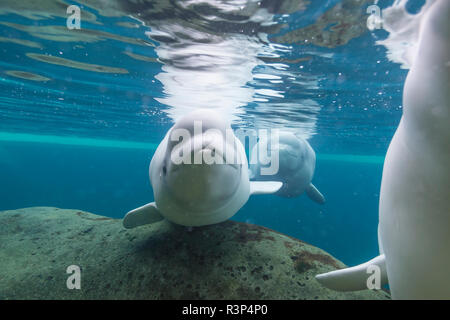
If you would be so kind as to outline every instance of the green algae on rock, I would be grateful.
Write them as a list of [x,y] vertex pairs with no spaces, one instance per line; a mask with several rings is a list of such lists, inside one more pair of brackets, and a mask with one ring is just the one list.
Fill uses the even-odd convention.
[[94,64],[85,63],[68,59],[63,58],[49,55],[33,53],[26,53],[26,57],[51,64],[59,65],[72,68],[89,71],[104,73],[110,73],[127,74],[128,70],[121,68],[112,67]]
[[[231,221],[209,226],[196,228],[192,231],[165,221],[129,230],[122,228],[122,221],[81,211],[41,207],[0,212],[0,293],[0,299],[385,299],[389,296],[382,291],[337,292],[324,288],[315,280],[314,275],[339,268],[344,268],[343,264],[322,250],[295,239],[263,227]],[[81,268],[81,289],[67,289],[66,282],[70,275],[65,272],[71,264]]]
[[362,35],[368,31],[366,23],[368,15],[364,11],[366,5],[373,4],[373,0],[345,0],[338,3],[318,18],[316,22],[303,28],[296,29],[280,36],[273,37],[272,40],[282,43],[289,44],[298,43],[302,44],[307,43],[311,43],[322,47],[333,48],[347,44],[351,40]]
[[108,40],[114,40],[126,43],[142,46],[155,46],[152,42],[142,39],[124,36],[104,31],[85,28],[77,30],[78,29],[71,30],[64,26],[54,25],[34,26],[36,25],[25,25],[8,22],[0,22],[1,25],[28,33],[31,37],[47,40],[63,42],[92,43]]
[[123,53],[136,60],[137,60],[154,63],[162,63],[157,59],[159,58],[151,57],[150,57],[142,55],[127,51],[123,51]]
[[4,42],[11,43],[19,45],[27,46],[28,47],[41,49],[43,48],[42,45],[36,42],[28,40],[23,39],[13,38],[4,37],[0,36],[0,42]]
[[18,78],[23,79],[35,81],[39,81],[44,82],[51,80],[52,79],[33,73],[24,71],[16,70],[9,70],[4,72],[6,73],[4,74]]

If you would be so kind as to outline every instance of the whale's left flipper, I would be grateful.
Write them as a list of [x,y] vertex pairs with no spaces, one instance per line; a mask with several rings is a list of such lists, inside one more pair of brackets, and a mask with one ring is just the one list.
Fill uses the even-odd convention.
[[355,291],[368,289],[367,282],[368,278],[372,275],[372,271],[368,268],[371,266],[375,266],[379,267],[381,279],[380,280],[380,285],[382,286],[388,283],[388,282],[385,264],[385,256],[383,254],[367,262],[357,266],[339,270],[317,275],[316,278],[321,284],[330,289],[338,291]]
[[317,188],[311,183],[307,189],[306,188],[306,193],[310,199],[320,204],[324,204],[325,202],[325,198]]
[[250,193],[251,195],[258,194],[269,194],[277,192],[282,186],[283,185],[281,182],[273,181],[251,181],[250,184]]
[[128,229],[134,228],[142,225],[149,224],[160,221],[164,219],[162,215],[159,212],[154,201],[141,207],[135,209],[127,213],[123,220],[123,226]]

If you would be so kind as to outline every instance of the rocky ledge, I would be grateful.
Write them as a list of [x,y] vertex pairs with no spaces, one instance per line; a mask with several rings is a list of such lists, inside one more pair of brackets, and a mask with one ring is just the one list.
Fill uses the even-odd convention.
[[[315,274],[345,267],[342,263],[322,250],[301,241],[260,226],[230,221],[215,225],[188,230],[165,221],[131,230],[124,229],[120,220],[95,215],[87,212],[46,207],[37,207],[0,212],[0,299],[388,299],[389,295],[383,291],[335,292],[322,287],[314,278]],[[80,289],[68,289],[67,284],[77,285],[76,274],[80,275]],[[67,273],[68,266],[78,266],[81,272]]]

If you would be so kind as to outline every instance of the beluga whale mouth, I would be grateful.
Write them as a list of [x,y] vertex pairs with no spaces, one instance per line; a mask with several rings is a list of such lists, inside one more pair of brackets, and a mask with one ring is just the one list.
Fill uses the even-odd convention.
[[170,153],[170,160],[166,165],[166,174],[164,178],[164,182],[177,204],[192,213],[198,213],[202,214],[223,206],[233,197],[237,190],[241,180],[242,166],[235,160],[236,150],[236,146],[227,142],[219,131],[207,132],[195,136],[174,146],[172,150],[168,149],[166,152]]
[[177,204],[192,213],[206,213],[216,208],[220,208],[232,199],[233,195],[237,192],[241,177],[241,170],[226,164],[183,164],[171,166],[170,172],[167,176],[166,184],[168,189]]

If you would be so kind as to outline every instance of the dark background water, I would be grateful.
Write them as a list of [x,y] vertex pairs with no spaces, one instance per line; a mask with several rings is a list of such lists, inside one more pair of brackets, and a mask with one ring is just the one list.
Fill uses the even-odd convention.
[[[51,206],[78,209],[120,219],[127,211],[154,200],[148,176],[148,166],[154,151],[141,149],[121,149],[33,143],[0,142],[0,176],[2,180],[0,196],[0,210],[13,209],[34,206]],[[326,197],[327,203],[319,206],[304,195],[294,199],[281,198],[273,195],[262,195],[252,196],[247,203],[232,219],[262,225],[297,238],[326,250],[348,265],[360,263],[378,254],[377,235],[378,211],[378,197],[383,163],[367,163],[355,161],[343,161],[321,160],[317,161],[314,183]]]

